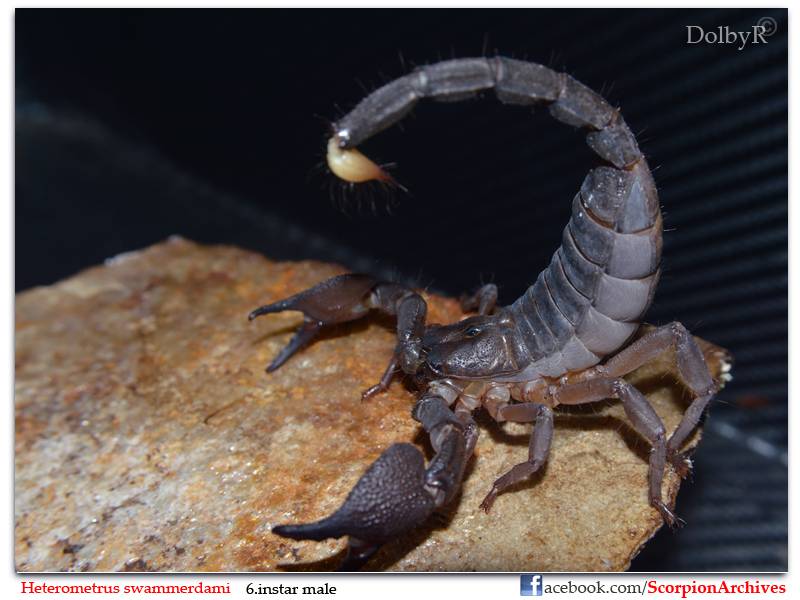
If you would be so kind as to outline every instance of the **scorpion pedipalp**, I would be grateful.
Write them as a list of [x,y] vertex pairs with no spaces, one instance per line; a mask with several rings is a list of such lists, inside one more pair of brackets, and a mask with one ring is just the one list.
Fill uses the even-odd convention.
[[279,368],[294,354],[316,337],[324,326],[350,321],[359,318],[368,312],[370,308],[365,301],[376,282],[373,278],[363,275],[345,274],[325,281],[309,289],[277,302],[261,306],[250,313],[247,319],[252,320],[262,315],[294,310],[304,313],[304,320],[289,343],[279,353],[267,368],[267,372],[271,372]]
[[289,358],[312,340],[327,326],[348,322],[361,318],[374,309],[395,317],[397,321],[397,345],[386,371],[378,384],[363,393],[363,398],[366,399],[378,392],[386,389],[397,368],[410,375],[416,374],[423,360],[422,344],[427,307],[424,299],[412,289],[396,283],[379,281],[367,275],[353,274],[343,274],[332,278],[288,298],[256,308],[248,316],[249,320],[268,314],[294,310],[304,313],[304,320],[289,343],[283,348],[267,368],[267,372],[273,372],[284,364]]
[[272,528],[272,532],[285,537],[301,540],[321,540],[349,535],[348,554],[339,570],[357,570],[383,544],[421,525],[439,507],[450,501],[459,488],[467,461],[474,447],[477,429],[471,417],[458,416],[451,412],[443,399],[434,395],[425,395],[417,402],[412,413],[430,435],[432,445],[436,453],[426,469],[423,454],[413,444],[401,443],[392,445],[379,456],[361,477],[340,508],[328,517],[314,523],[295,525],[280,525]]
[[284,537],[300,540],[320,540],[350,536],[349,548],[358,548],[358,552],[350,551],[342,570],[352,570],[359,567],[358,558],[366,559],[383,543],[401,534],[427,519],[435,508],[434,498],[425,490],[425,468],[423,455],[412,444],[398,443],[387,448],[361,477],[340,508],[328,517],[313,523],[294,525],[281,525],[272,528],[272,532]]

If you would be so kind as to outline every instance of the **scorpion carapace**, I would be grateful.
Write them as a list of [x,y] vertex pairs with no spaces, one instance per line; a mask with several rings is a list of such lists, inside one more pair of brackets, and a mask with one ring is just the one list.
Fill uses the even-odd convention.
[[[632,425],[652,446],[649,461],[649,500],[671,526],[680,523],[660,494],[664,472],[669,464],[684,476],[691,465],[680,449],[718,388],[694,339],[678,322],[656,328],[629,344],[651,302],[658,279],[663,225],[657,195],[649,167],[618,110],[576,79],[541,65],[502,57],[451,60],[425,66],[374,91],[336,124],[328,146],[328,163],[334,174],[352,183],[389,177],[354,147],[406,116],[419,99],[460,100],[492,88],[502,103],[524,105],[548,103],[551,115],[561,122],[588,130],[587,143],[604,163],[588,174],[573,201],[571,219],[564,230],[562,243],[533,285],[509,307],[496,306],[497,288],[489,284],[461,301],[465,310],[477,310],[478,314],[451,325],[427,326],[425,300],[411,288],[365,275],[340,275],[291,297],[255,310],[249,317],[287,310],[302,311],[305,317],[301,328],[268,368],[273,371],[327,326],[361,318],[374,308],[397,318],[397,343],[392,359],[379,383],[363,393],[365,398],[386,389],[395,373],[402,370],[420,389],[412,414],[428,434],[435,454],[426,468],[422,454],[411,444],[393,444],[372,464],[336,513],[315,523],[274,526],[273,533],[290,538],[319,540],[349,535],[349,553],[342,568],[357,569],[385,542],[414,528],[455,496],[479,433],[471,413],[483,406],[496,421],[533,422],[528,459],[496,479],[480,507],[488,512],[499,493],[536,472],[546,462],[554,430],[552,409],[561,404],[582,404],[610,398],[620,400]],[[679,376],[694,397],[679,426],[668,439],[663,422],[644,396],[622,377],[670,348],[674,348]]]

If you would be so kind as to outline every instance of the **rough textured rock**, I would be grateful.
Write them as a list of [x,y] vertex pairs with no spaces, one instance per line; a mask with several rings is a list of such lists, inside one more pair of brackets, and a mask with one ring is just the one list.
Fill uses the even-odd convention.
[[[271,535],[272,524],[314,520],[335,510],[367,466],[393,441],[411,441],[430,451],[410,413],[414,396],[397,380],[388,393],[362,404],[359,393],[379,378],[394,345],[389,321],[371,320],[335,329],[271,376],[263,370],[301,319],[298,313],[275,314],[248,324],[246,314],[259,304],[289,295],[341,271],[335,266],[312,263],[273,263],[255,254],[230,247],[206,247],[177,239],[120,257],[57,284],[20,293],[16,305],[15,559],[18,570],[326,570],[336,566],[344,540],[302,544]],[[488,516],[477,507],[495,477],[527,455],[527,426],[499,426],[481,417],[481,437],[460,498],[422,529],[384,548],[370,566],[375,569],[416,570],[622,570],[662,523],[646,500],[647,444],[629,427],[619,404],[601,403],[558,415],[551,459],[543,475],[500,496]],[[631,377],[645,391],[670,430],[676,426],[687,402],[665,359]],[[429,297],[431,321],[447,322],[462,316],[454,300]],[[713,370],[719,375],[721,351],[704,345]],[[665,491],[674,499],[680,482],[671,472],[665,480]]]

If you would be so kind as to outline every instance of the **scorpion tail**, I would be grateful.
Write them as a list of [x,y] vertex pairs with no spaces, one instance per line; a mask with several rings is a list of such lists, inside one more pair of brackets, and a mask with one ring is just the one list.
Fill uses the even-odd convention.
[[326,159],[329,168],[333,174],[345,181],[352,183],[362,183],[368,181],[378,181],[398,185],[396,181],[382,168],[356,149],[348,149],[341,147],[338,139],[335,135],[328,140]]
[[[455,59],[424,66],[373,91],[335,124],[333,137],[327,143],[332,172],[353,183],[375,177],[371,164],[355,147],[404,118],[420,100],[459,101],[492,89],[501,103],[516,105],[548,105],[551,116],[563,123],[586,130],[586,143],[605,164],[590,172],[573,202],[573,215],[564,233],[562,245],[536,282],[508,310],[515,322],[521,342],[521,350],[527,352],[531,363],[550,357],[557,357],[545,367],[554,372],[578,371],[593,365],[622,347],[635,332],[652,301],[659,274],[662,238],[662,222],[656,189],[647,163],[620,111],[594,91],[565,73],[559,73],[541,65],[499,56]],[[356,166],[349,170],[335,169],[337,156]]]

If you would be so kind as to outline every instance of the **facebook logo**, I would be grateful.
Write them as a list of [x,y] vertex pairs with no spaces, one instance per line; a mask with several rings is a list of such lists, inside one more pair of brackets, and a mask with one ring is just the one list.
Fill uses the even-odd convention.
[[542,576],[539,574],[522,574],[520,577],[520,596],[542,596]]

